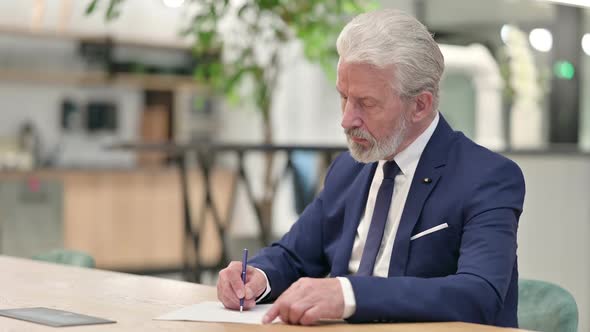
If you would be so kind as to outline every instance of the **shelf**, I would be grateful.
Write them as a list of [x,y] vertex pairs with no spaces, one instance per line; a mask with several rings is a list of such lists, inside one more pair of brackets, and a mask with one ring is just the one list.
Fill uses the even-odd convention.
[[156,90],[170,90],[171,87],[177,88],[178,87],[184,87],[198,89],[204,89],[204,86],[197,84],[192,77],[185,77],[172,75],[156,74],[117,74],[111,79],[106,78],[105,83],[112,82],[116,84],[135,86],[139,86],[145,89]]
[[190,77],[160,74],[134,74],[118,73],[110,77],[107,73],[100,71],[78,72],[39,71],[25,70],[0,69],[0,82],[16,82],[38,84],[56,84],[92,86],[101,85],[117,85],[137,87],[149,90],[170,90],[175,88],[182,87],[197,89],[204,89],[204,86],[198,84]]
[[166,43],[160,42],[148,42],[141,40],[118,38],[109,35],[91,34],[80,34],[68,32],[62,32],[39,29],[27,29],[15,27],[11,27],[4,25],[0,25],[0,34],[34,38],[49,38],[61,40],[67,40],[77,42],[85,41],[98,42],[104,42],[111,41],[114,45],[123,46],[145,48],[150,48],[185,51],[190,51],[191,47],[190,42],[170,42]]
[[[56,84],[93,86],[118,85],[137,87],[149,90],[170,90],[178,87],[201,88],[190,76],[167,74],[138,74],[122,72],[118,72],[111,75],[103,70],[70,72],[58,69],[50,70],[39,70],[24,68],[20,69],[10,68],[0,68],[0,81],[6,81],[37,84]],[[177,42],[167,43],[153,43],[139,40],[135,40],[115,38],[107,35],[91,34],[80,34],[39,29],[31,29],[5,26],[0,24],[0,34],[29,38],[36,38],[72,41],[78,43],[84,42],[99,43],[111,43],[115,47],[120,46],[146,48],[162,50],[170,50],[186,52],[190,52],[190,44]]]

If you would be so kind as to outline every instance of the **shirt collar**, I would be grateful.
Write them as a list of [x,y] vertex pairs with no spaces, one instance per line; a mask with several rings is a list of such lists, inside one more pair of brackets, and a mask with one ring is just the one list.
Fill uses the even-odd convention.
[[[434,132],[438,124],[440,117],[438,111],[435,117],[431,123],[423,133],[419,136],[405,149],[394,156],[394,160],[399,167],[401,172],[405,175],[413,174],[417,166],[419,160],[427,144]],[[381,160],[378,167],[382,168],[382,165],[387,161]]]

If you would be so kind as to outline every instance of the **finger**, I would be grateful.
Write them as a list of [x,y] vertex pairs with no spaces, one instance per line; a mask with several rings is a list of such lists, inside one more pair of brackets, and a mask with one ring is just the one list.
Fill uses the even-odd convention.
[[[238,284],[244,282],[241,282],[241,262],[233,261],[224,269],[219,272],[218,286],[219,284],[224,291],[227,288],[228,284],[234,283]],[[231,286],[229,289],[233,289]]]
[[226,291],[221,293],[222,302],[224,302],[224,304],[228,304],[225,306],[232,309],[236,309],[239,308],[239,300],[235,295],[232,289],[228,286]]
[[289,314],[291,306],[291,302],[287,302],[285,301],[281,303],[279,307],[279,316],[282,321],[286,323],[289,323]]
[[289,314],[288,321],[291,324],[300,324],[300,321],[303,315],[306,311],[312,307],[311,303],[307,302],[300,301],[296,303],[291,305],[289,310]]
[[247,276],[249,277],[253,275],[257,272],[260,272],[257,269],[249,265],[247,267]]
[[227,279],[225,277],[222,281],[221,277],[218,283],[218,297],[221,301],[222,296],[223,297],[231,298],[233,303],[234,302],[238,300],[238,298],[235,293]]
[[255,271],[248,279],[248,281],[245,286],[245,299],[255,299],[263,293],[267,286],[266,280],[260,271]]
[[240,298],[244,298],[245,295],[244,284],[240,276],[235,274],[236,273],[233,273],[229,276],[228,281],[236,297],[240,299]]
[[279,305],[275,302],[263,317],[263,324],[269,324],[273,322],[277,317],[279,313]]
[[249,310],[255,307],[256,305],[256,301],[254,300],[245,300],[244,303],[244,308],[245,310]]
[[263,324],[268,324],[272,322],[275,318],[280,316],[282,321],[288,324],[288,308],[284,308],[286,303],[290,302],[292,297],[296,300],[297,298],[297,291],[300,286],[299,280],[292,285],[277,299],[273,305],[266,314],[263,319]]
[[[232,271],[230,281],[232,285],[232,286],[235,290],[240,289],[241,289],[241,293],[237,293],[237,294],[239,298],[243,298],[245,294],[244,293],[244,283],[245,283],[242,279],[242,262],[237,261],[233,261],[230,265],[229,267]],[[247,275],[246,277],[246,282],[247,280]]]
[[221,300],[222,303],[226,308],[234,310],[238,310],[240,306],[240,304],[239,300],[232,296],[222,295],[220,300]]
[[302,294],[299,294],[300,282],[298,281],[293,284],[284,291],[278,298],[275,302],[288,301],[293,297],[297,297]]
[[246,284],[245,287],[245,294],[244,299],[246,300],[250,300],[255,299],[255,291],[253,290],[253,286],[251,285]]
[[226,271],[222,270],[223,271],[220,271],[218,280],[217,285],[217,296],[220,301],[225,304],[224,302],[229,293],[233,295],[233,291],[230,286],[228,282],[227,283]]
[[321,317],[320,315],[320,311],[319,307],[315,306],[313,306],[306,310],[299,321],[300,324],[305,326],[316,325],[319,321]]
[[301,285],[301,281],[298,281],[292,285],[280,296],[275,303],[279,306],[279,313],[278,315],[284,323],[289,323],[289,313],[291,306],[301,300],[304,294],[301,294],[300,289]]
[[[247,282],[250,281],[250,277],[251,278],[259,274],[260,274],[261,277],[263,273],[257,269],[251,266],[247,266],[247,271],[246,276],[247,274]],[[241,270],[240,271],[241,273]],[[264,280],[264,277],[263,278]]]
[[221,278],[219,278],[216,285],[218,301],[219,299],[221,302],[222,286],[221,287],[222,283],[222,282]]

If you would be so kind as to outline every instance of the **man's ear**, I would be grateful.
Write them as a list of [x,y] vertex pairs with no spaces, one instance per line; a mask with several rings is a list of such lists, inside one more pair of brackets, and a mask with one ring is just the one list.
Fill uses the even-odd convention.
[[412,116],[412,122],[420,122],[424,119],[432,114],[432,112],[434,97],[432,93],[428,91],[423,91],[414,98],[414,102]]

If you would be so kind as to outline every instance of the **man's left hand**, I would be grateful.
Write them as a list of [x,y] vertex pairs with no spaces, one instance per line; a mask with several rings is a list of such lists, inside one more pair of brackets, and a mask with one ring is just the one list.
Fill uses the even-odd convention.
[[340,281],[335,278],[324,278],[320,279],[308,278],[301,278],[287,289],[275,302],[264,317],[263,322],[265,324],[271,323],[276,317],[280,317],[283,322],[291,324],[310,325],[314,325],[321,319],[341,319],[344,311],[344,299]]

